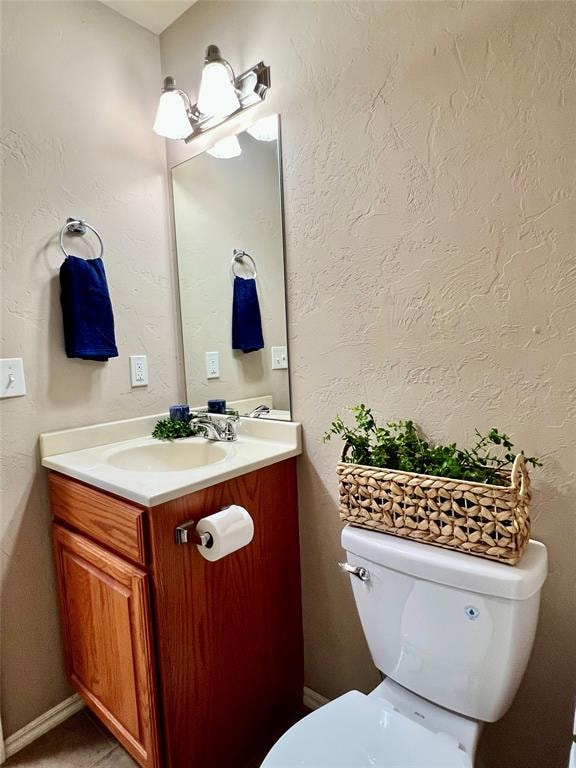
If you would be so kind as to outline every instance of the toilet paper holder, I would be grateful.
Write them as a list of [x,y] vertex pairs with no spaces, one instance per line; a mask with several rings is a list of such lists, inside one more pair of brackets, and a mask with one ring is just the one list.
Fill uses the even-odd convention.
[[175,540],[176,544],[181,544],[192,543],[203,546],[207,548],[211,548],[213,544],[213,540],[211,534],[207,532],[199,533],[196,529],[197,521],[190,521],[180,525],[175,528]]

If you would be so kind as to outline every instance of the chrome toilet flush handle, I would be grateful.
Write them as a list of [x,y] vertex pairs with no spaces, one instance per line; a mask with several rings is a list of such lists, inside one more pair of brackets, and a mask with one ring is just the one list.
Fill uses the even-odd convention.
[[358,566],[352,566],[346,562],[344,563],[338,563],[339,566],[343,571],[355,576],[364,582],[368,581],[370,578],[370,573],[366,568]]

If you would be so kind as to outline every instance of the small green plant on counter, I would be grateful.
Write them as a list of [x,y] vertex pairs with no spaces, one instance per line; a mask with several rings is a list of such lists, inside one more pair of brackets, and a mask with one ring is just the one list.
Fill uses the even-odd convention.
[[199,435],[206,436],[206,430],[204,426],[187,421],[180,421],[169,419],[163,419],[158,421],[152,433],[152,437],[159,440],[170,441],[181,438],[186,438]]
[[[378,426],[370,409],[363,404],[348,409],[354,414],[355,426],[349,427],[338,415],[324,436],[324,442],[335,436],[340,437],[349,448],[345,461],[352,463],[431,475],[501,485],[503,480],[502,470],[510,468],[516,456],[511,438],[494,427],[484,436],[476,429],[477,442],[469,449],[461,449],[454,443],[446,445],[434,445],[423,435],[412,421],[387,422],[384,426]],[[535,467],[543,465],[537,457],[525,457],[526,462]]]

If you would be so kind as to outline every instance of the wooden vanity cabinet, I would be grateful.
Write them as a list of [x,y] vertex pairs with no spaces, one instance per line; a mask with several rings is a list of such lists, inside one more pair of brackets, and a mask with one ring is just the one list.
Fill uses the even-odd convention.
[[88,705],[142,766],[159,766],[158,731],[155,721],[157,711],[155,691],[156,685],[151,635],[152,626],[148,580],[146,573],[87,539],[55,523],[54,534],[56,566],[60,588],[62,629],[66,669],[69,680]]
[[[301,711],[303,684],[302,635],[295,459],[290,459],[149,509],[125,501],[57,473],[50,473],[54,537],[67,674],[74,689],[144,768],[241,768],[277,728]],[[255,534],[251,544],[214,563],[203,558],[194,544],[176,545],[174,527],[190,520],[198,520],[234,502],[247,508],[254,520]]]

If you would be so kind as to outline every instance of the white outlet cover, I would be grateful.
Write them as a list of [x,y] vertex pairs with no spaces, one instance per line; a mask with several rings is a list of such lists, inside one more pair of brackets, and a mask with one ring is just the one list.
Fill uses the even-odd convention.
[[133,355],[129,357],[130,363],[131,386],[136,387],[147,386],[149,382],[148,372],[147,355]]
[[288,369],[288,361],[287,346],[272,346],[271,349],[271,357],[272,355],[271,365],[272,369]]
[[219,358],[219,353],[215,351],[213,352],[205,352],[206,368],[206,379],[215,379],[220,377]]
[[10,359],[0,359],[0,398],[6,398],[22,396],[26,395],[26,390],[23,363],[23,358],[12,358]]

